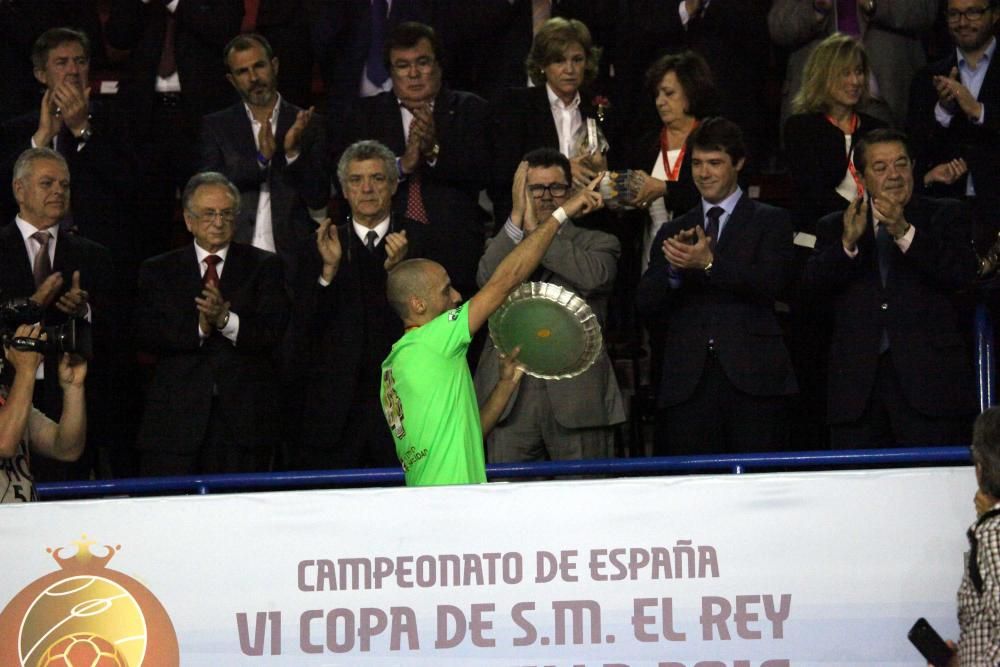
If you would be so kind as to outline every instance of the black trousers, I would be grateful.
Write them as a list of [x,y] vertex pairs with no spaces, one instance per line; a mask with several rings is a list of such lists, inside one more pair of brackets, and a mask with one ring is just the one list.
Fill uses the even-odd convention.
[[661,409],[657,416],[654,444],[654,453],[659,456],[693,454],[750,453],[786,450],[789,428],[787,396],[754,396],[741,391],[730,382],[714,353],[710,350],[699,382],[691,397],[682,403]]
[[945,417],[932,417],[916,411],[906,400],[893,365],[890,350],[880,355],[873,388],[863,415],[856,421],[831,425],[831,445],[833,449],[878,448],[914,445],[964,445],[971,442],[973,416]]

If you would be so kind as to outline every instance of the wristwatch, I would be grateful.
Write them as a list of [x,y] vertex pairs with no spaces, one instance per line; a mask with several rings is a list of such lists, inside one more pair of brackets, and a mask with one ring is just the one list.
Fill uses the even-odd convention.
[[713,261],[709,261],[709,263],[705,266],[703,270],[706,276],[710,276],[713,265]]
[[438,158],[440,151],[440,147],[439,143],[435,142],[431,149],[426,157],[430,161],[436,160]]
[[89,123],[88,123],[76,138],[78,142],[82,143],[88,141],[92,137],[93,131]]

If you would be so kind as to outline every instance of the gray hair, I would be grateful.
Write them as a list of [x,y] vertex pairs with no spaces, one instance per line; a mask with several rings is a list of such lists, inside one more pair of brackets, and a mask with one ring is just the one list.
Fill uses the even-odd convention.
[[392,151],[380,142],[373,140],[363,140],[351,144],[343,153],[337,165],[337,175],[342,191],[346,189],[347,173],[350,163],[357,161],[372,160],[383,160],[385,170],[390,188],[395,188],[398,183],[398,174],[396,166],[396,156]]
[[209,185],[215,185],[225,187],[229,192],[233,200],[236,212],[239,212],[240,206],[240,193],[237,187],[224,175],[218,172],[208,171],[196,174],[190,178],[185,187],[182,196],[182,200],[183,210],[194,213],[190,206],[192,198],[199,187]]
[[13,181],[19,181],[30,176],[32,172],[34,162],[38,160],[46,159],[58,162],[68,171],[68,164],[63,156],[57,152],[49,148],[29,148],[21,153],[15,163],[13,171]]
[[980,486],[984,492],[996,498],[1000,498],[1000,407],[992,407],[980,414],[974,425],[971,451],[973,462],[980,466]]

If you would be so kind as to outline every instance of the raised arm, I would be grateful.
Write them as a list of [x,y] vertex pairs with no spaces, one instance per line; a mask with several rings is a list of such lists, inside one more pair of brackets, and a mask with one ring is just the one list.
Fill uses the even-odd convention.
[[51,458],[61,461],[76,461],[81,455],[85,447],[87,419],[86,415],[84,382],[87,371],[87,362],[81,358],[64,353],[59,364],[59,380],[63,393],[63,407],[60,420],[57,424],[36,411],[31,417],[30,430],[32,436],[31,445],[33,450]]
[[[511,292],[532,274],[539,264],[565,219],[579,217],[603,206],[603,201],[597,188],[603,176],[602,172],[544,221],[506,256],[480,291],[469,300],[469,321],[470,333],[474,334],[500,306]],[[515,175],[513,194],[526,202],[526,206],[534,206],[525,188],[527,164],[522,162]]]

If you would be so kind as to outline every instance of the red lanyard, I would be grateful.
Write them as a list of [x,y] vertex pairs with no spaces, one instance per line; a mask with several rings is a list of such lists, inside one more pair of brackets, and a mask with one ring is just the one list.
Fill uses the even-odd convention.
[[[856,113],[852,113],[850,133],[852,137],[852,148],[847,156],[848,160],[847,169],[855,183],[857,190],[857,194],[859,198],[863,196],[865,191],[863,181],[857,171],[853,163],[853,148],[855,136],[859,123],[859,117]],[[827,114],[826,119],[832,124],[840,129],[836,121],[831,115]]]
[[[669,142],[666,126],[661,130],[660,141],[661,150],[667,181],[677,181],[679,177],[679,172],[685,156],[686,148],[686,144],[681,146],[677,160],[672,167],[668,158]],[[695,129],[699,124],[696,119],[689,133]]]

